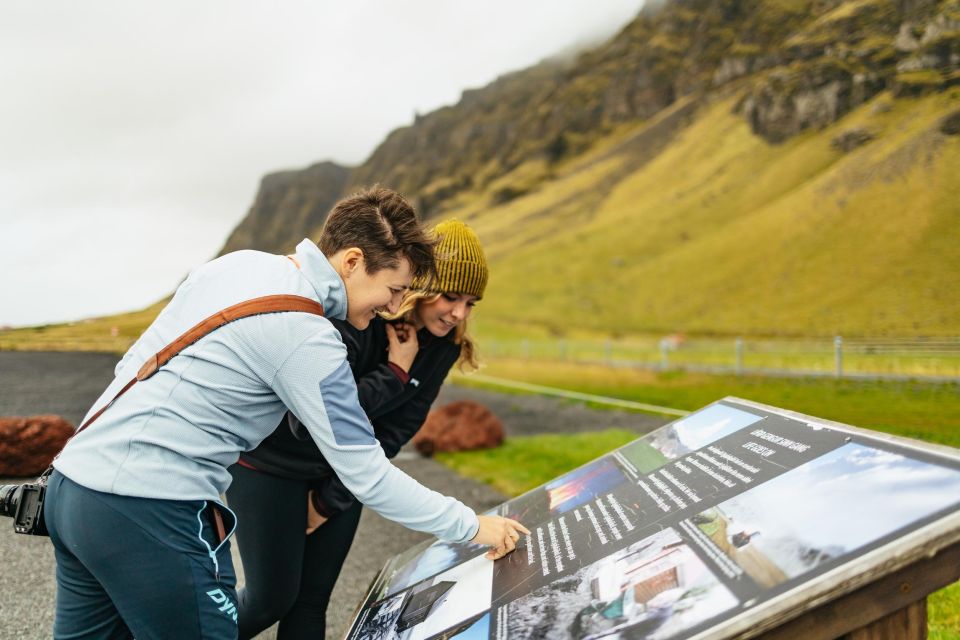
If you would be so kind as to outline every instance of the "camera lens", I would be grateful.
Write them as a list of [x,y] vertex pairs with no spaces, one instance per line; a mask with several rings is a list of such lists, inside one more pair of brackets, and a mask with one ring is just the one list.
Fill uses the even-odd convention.
[[16,512],[19,501],[19,494],[18,490],[21,485],[15,484],[0,485],[0,516],[14,517]]

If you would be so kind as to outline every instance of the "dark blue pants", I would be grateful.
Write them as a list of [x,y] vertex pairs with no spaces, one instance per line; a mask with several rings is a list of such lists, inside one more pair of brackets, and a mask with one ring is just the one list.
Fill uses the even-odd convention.
[[[101,493],[78,485],[57,471],[49,480],[44,509],[45,518],[55,550],[57,589],[54,637],[58,639],[171,638],[237,638],[236,580],[228,541],[217,542],[207,502],[148,499]],[[233,516],[221,507],[228,533],[232,530]]]
[[350,549],[362,512],[362,505],[357,502],[349,509],[332,517],[309,536],[305,535],[308,481],[283,478],[235,465],[229,469],[234,479],[227,491],[228,504],[240,518],[237,536],[246,582],[238,596],[240,613],[240,640],[252,638],[279,620],[278,636],[280,640],[316,639],[324,637],[327,606],[344,561]]

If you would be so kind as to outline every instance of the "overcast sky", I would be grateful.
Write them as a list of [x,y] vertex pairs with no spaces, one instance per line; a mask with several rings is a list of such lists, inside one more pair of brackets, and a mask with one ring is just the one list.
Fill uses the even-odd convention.
[[191,268],[213,256],[248,209],[263,174],[329,159],[346,164],[360,164],[391,129],[411,123],[413,116],[457,101],[463,89],[482,86],[505,72],[523,68],[557,52],[608,38],[638,13],[643,0],[485,0],[481,2],[422,0],[239,2],[19,1],[7,0],[0,11],[0,326],[62,321],[140,308],[172,291]]

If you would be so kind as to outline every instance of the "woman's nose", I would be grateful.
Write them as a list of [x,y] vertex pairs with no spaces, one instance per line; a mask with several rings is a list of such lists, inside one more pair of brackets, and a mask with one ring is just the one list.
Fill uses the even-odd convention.
[[398,311],[401,303],[403,292],[398,292],[392,296],[387,306],[388,312],[391,314],[396,314]]

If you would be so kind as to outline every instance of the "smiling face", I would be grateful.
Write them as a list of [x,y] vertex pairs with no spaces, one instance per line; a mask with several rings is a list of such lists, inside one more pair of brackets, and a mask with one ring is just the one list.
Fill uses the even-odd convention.
[[431,334],[437,337],[445,336],[462,323],[468,319],[478,299],[475,295],[455,293],[442,293],[434,300],[424,299],[419,302],[416,311],[418,327],[426,328]]
[[338,269],[345,284],[347,297],[347,320],[354,327],[361,330],[365,329],[376,314],[382,310],[393,314],[398,310],[402,297],[412,278],[411,266],[407,259],[401,258],[398,265],[392,268],[383,268],[373,273],[367,273],[362,254],[359,250],[351,249],[342,257],[342,269]]

